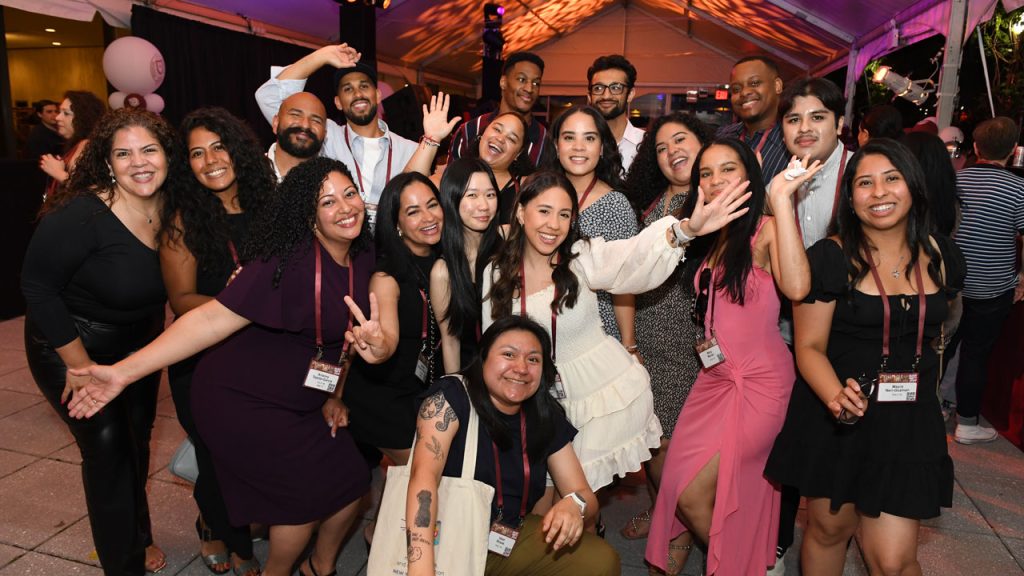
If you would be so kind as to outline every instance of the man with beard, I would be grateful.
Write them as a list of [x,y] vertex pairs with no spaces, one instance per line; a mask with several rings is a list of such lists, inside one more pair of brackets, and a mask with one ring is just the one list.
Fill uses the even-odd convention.
[[346,117],[346,125],[339,125],[330,119],[326,120],[326,139],[324,145],[324,155],[344,162],[355,178],[357,187],[366,205],[368,220],[372,228],[375,222],[377,206],[383,188],[393,175],[400,174],[417,147],[416,143],[390,132],[386,123],[377,117],[380,92],[377,88],[377,73],[374,67],[359,60],[360,54],[346,44],[324,46],[285,68],[272,67],[271,78],[256,91],[256,99],[265,117],[270,121],[283,100],[303,90],[307,78],[322,67],[331,66],[337,69],[334,75],[336,90],[335,105]]
[[622,55],[615,54],[597,57],[588,71],[588,102],[598,110],[607,122],[616,140],[622,159],[623,173],[627,172],[637,152],[637,148],[644,136],[645,131],[632,125],[626,113],[630,103],[635,95],[635,85],[637,74],[635,67]]
[[729,88],[733,111],[740,121],[723,127],[717,132],[717,137],[729,137],[742,140],[760,155],[764,182],[769,183],[775,175],[785,168],[789,160],[778,121],[778,111],[779,97],[784,89],[777,64],[767,56],[757,55],[739,59],[732,69]]
[[271,121],[276,140],[270,147],[267,153],[279,182],[286,176],[290,169],[302,162],[318,155],[323,145],[326,126],[326,110],[321,101],[309,92],[300,92],[285,99]]
[[523,151],[535,167],[540,165],[545,148],[546,127],[538,120],[532,116],[532,109],[538,97],[544,68],[544,61],[535,54],[528,52],[516,52],[509,55],[504,64],[499,82],[502,94],[501,102],[496,112],[487,113],[471,119],[458,128],[452,139],[448,162],[466,155],[472,143],[486,128],[494,117],[504,113],[511,112],[518,113],[529,122],[526,132],[527,141]]

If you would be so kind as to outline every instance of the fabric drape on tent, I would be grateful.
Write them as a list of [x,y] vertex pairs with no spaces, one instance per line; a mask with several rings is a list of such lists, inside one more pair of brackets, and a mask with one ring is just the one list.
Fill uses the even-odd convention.
[[[132,10],[132,34],[152,42],[161,52],[165,61],[166,76],[162,86],[155,91],[166,100],[163,115],[176,125],[187,112],[202,106],[221,106],[249,122],[263,142],[269,144],[273,137],[269,124],[264,120],[254,99],[254,91],[268,79],[271,65],[285,66],[310,53],[310,49],[239,32],[233,31],[170,15],[137,5]],[[332,69],[319,71],[308,81],[306,89],[321,98],[331,116],[341,119],[333,104]]]
[[3,0],[0,4],[6,6],[29,12],[62,18],[86,22],[91,22],[97,10],[108,24],[115,27],[125,28],[129,27],[130,11],[131,3],[122,0]]

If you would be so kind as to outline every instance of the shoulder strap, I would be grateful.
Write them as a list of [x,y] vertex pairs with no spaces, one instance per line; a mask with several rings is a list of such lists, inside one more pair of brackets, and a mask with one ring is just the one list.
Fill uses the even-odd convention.
[[463,387],[463,389],[466,393],[469,407],[469,417],[467,427],[461,478],[472,480],[475,478],[475,472],[478,440],[479,424],[479,418],[469,398],[468,391],[465,386],[465,381],[463,375],[456,375]]

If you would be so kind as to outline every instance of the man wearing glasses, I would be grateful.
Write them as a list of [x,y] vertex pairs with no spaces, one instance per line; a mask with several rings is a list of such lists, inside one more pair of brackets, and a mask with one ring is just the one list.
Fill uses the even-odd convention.
[[627,113],[631,102],[635,95],[635,85],[637,74],[635,67],[623,55],[613,54],[597,58],[588,70],[588,102],[597,109],[607,121],[615,138],[622,157],[623,172],[628,170],[637,152],[637,148],[644,136],[644,130],[633,126],[629,121]]

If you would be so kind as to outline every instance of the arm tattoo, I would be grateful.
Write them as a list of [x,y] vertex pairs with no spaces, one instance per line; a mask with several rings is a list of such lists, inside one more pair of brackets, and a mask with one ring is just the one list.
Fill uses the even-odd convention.
[[441,413],[441,409],[445,406],[445,398],[442,392],[439,391],[425,399],[419,411],[420,418],[425,419],[431,419]]
[[433,455],[435,461],[441,461],[443,458],[443,452],[439,441],[434,437],[432,436],[424,440],[426,447]]
[[420,528],[428,528],[430,524],[431,492],[422,489],[417,495],[418,507],[414,522],[414,526]]
[[446,406],[443,416],[443,421],[435,423],[435,428],[439,431],[446,432],[451,422],[457,421],[457,417],[454,411],[450,406]]

